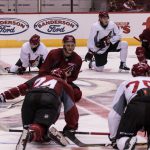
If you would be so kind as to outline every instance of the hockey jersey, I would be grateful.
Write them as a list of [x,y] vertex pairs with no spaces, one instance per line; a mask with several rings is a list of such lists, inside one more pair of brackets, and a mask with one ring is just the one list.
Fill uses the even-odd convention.
[[74,98],[73,91],[72,87],[63,80],[50,75],[46,75],[46,76],[41,77],[36,80],[33,85],[34,88],[38,88],[40,87],[54,89],[59,98],[62,102],[64,106],[64,110],[65,120],[67,124],[67,126],[73,129],[76,129],[78,126],[78,122],[79,116],[77,108],[74,102]]
[[42,65],[39,71],[39,75],[45,75],[49,74],[52,70],[58,68],[65,69],[72,65],[74,66],[71,72],[71,74],[67,79],[67,81],[68,83],[73,81],[77,79],[78,75],[79,74],[82,63],[82,61],[81,57],[76,53],[74,51],[70,57],[65,57],[63,53],[63,48],[57,48],[59,49],[54,49],[50,51],[45,61]]
[[23,67],[27,68],[29,66],[35,67],[38,66],[40,59],[41,56],[43,58],[43,62],[45,60],[48,53],[47,49],[43,43],[40,43],[40,44],[36,51],[34,53],[33,50],[31,48],[30,44],[31,43],[28,42],[24,43],[21,49],[20,57],[22,64]]
[[135,77],[129,80],[125,81],[122,83],[120,85],[117,90],[117,91],[113,100],[112,107],[112,109],[109,114],[108,118],[108,122],[110,133],[110,137],[112,138],[116,136],[119,124],[121,119],[121,115],[122,115],[126,107],[133,98],[137,95],[137,91],[143,88],[150,88],[150,79],[149,77],[145,77],[139,76],[140,77]]
[[108,26],[105,28],[102,27],[100,23],[101,22],[97,22],[92,25],[91,30],[89,35],[88,44],[88,49],[89,49],[94,52],[99,54],[103,54],[108,49],[110,45],[108,45],[105,47],[101,49],[97,47],[96,48],[95,41],[95,37],[97,41],[98,41],[109,35],[110,37],[110,41],[113,45],[114,44],[120,40],[121,38],[121,31],[114,22],[110,21],[109,20]]

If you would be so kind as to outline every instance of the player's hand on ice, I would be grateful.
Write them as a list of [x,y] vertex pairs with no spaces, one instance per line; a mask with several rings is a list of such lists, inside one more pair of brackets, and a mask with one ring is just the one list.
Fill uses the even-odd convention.
[[94,54],[90,51],[89,50],[85,56],[85,61],[92,61],[93,55]]
[[26,69],[25,67],[22,67],[18,68],[18,74],[20,74],[20,75],[24,73]]
[[2,103],[6,102],[5,98],[1,93],[0,95],[0,103]]

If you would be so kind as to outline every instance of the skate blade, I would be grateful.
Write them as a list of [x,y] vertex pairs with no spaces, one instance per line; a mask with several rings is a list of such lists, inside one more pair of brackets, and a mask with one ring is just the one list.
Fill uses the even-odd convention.
[[130,70],[127,70],[119,69],[119,71],[117,72],[122,73],[129,73]]

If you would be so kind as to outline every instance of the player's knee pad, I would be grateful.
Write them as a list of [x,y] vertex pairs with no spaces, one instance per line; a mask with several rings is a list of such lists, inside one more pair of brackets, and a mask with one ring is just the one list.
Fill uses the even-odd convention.
[[123,41],[119,42],[117,49],[123,50],[127,50],[128,48],[128,43],[126,41]]
[[10,72],[15,72],[13,73],[17,72],[19,67],[15,65],[10,67]]
[[97,72],[102,72],[104,70],[104,66],[94,66],[94,70],[99,71]]
[[72,89],[74,90],[74,96],[75,102],[81,101],[80,100],[82,96],[82,93],[80,89],[78,88],[77,88]]
[[119,139],[117,139],[117,146],[119,150],[124,150],[126,141],[130,138],[128,137],[122,137]]

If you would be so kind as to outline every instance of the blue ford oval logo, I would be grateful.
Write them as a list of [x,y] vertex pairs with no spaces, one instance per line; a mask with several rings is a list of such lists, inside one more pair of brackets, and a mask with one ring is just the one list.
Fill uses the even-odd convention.
[[20,19],[14,18],[0,18],[0,35],[12,35],[19,34],[26,31],[27,29],[28,31],[29,25],[26,21]]
[[79,25],[76,21],[70,19],[59,17],[54,17],[50,18],[46,18],[38,21],[34,24],[35,31],[36,30],[43,33],[47,34],[56,35],[64,34],[73,32],[78,29]]

